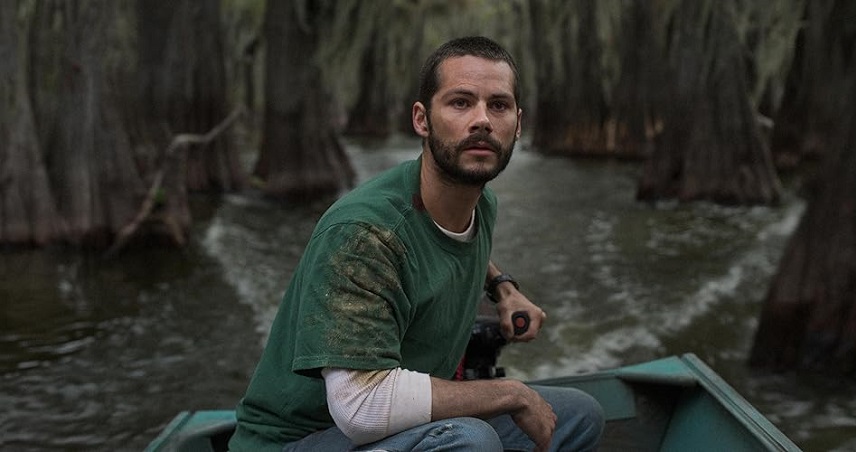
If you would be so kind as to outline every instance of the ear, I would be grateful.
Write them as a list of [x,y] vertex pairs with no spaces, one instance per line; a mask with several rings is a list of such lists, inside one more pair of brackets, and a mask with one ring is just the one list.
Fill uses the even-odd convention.
[[412,108],[412,122],[415,132],[420,136],[424,138],[428,137],[429,133],[427,110],[421,102],[415,102]]
[[522,109],[518,109],[517,116],[516,137],[518,139],[520,138],[522,130],[522,113],[523,113]]

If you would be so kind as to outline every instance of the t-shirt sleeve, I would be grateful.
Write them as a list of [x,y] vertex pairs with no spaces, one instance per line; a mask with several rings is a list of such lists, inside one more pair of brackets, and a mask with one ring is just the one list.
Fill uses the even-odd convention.
[[298,319],[292,370],[303,375],[320,377],[320,368],[331,367],[368,370],[394,368],[400,365],[400,344],[408,314],[408,304],[402,285],[402,264],[406,250],[399,239],[391,232],[369,224],[337,224],[317,232],[311,239],[304,256],[310,269],[304,276],[295,302],[299,303]]

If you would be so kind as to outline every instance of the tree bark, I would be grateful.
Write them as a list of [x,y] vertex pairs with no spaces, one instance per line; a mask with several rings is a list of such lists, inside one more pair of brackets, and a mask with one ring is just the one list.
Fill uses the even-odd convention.
[[[159,149],[165,149],[174,135],[185,133],[198,134],[208,132],[228,115],[223,43],[220,25],[220,2],[216,0],[181,0],[166,2],[155,0],[137,0],[140,70],[141,101],[146,120],[152,123],[149,128]],[[245,180],[236,150],[228,133],[206,145],[191,145],[186,156],[186,186],[190,191],[234,191],[244,186]]]
[[788,245],[764,303],[749,362],[754,366],[777,370],[801,369],[825,372],[851,374],[856,373],[856,119],[856,115],[852,115],[844,142],[837,146],[836,152],[827,154],[824,170],[799,226]]
[[121,75],[131,63],[124,58],[127,49],[121,46],[126,42],[120,32],[118,15],[121,4],[110,1],[67,2],[60,0],[37,2],[30,43],[40,51],[30,57],[34,63],[32,86],[36,86],[38,136],[48,138],[43,142],[46,167],[59,213],[67,224],[68,239],[72,242],[102,246],[132,217],[144,192],[143,182],[139,174],[121,108],[122,91]]
[[661,109],[666,98],[665,87],[663,45],[656,39],[657,33],[656,9],[653,2],[632,0],[625,3],[621,17],[621,30],[619,40],[616,44],[620,57],[620,74],[613,96],[612,111],[607,130],[607,149],[612,153],[640,158],[648,157],[653,150],[655,140],[662,131]]
[[333,195],[353,184],[355,173],[341,143],[335,126],[331,97],[314,57],[319,39],[317,21],[327,13],[330,6],[327,2],[304,2],[300,0],[268,2],[264,31],[267,52],[265,85],[266,99],[262,148],[253,174],[264,181],[262,191],[269,197],[305,201]]
[[57,213],[42,156],[42,151],[36,129],[28,85],[28,31],[31,11],[24,11],[23,1],[0,1],[0,244],[35,245],[44,245],[61,238],[65,232],[64,223]]
[[804,25],[798,36],[794,61],[786,82],[783,102],[775,116],[771,144],[777,166],[784,168],[793,168],[804,159],[815,159],[825,154],[831,143],[831,137],[837,136],[842,112],[852,100],[841,94],[846,90],[856,68],[856,63],[849,54],[856,43],[856,29],[852,26],[856,11],[856,2],[849,0],[813,0],[806,2]]
[[729,3],[711,0],[681,1],[668,27],[671,32],[668,51],[668,83],[671,95],[664,112],[664,132],[647,163],[638,187],[637,198],[644,200],[676,198],[682,201],[705,200],[728,204],[774,203],[779,199],[781,189],[768,148],[761,137],[749,96],[745,75],[745,66]]
[[583,0],[572,2],[531,0],[529,4],[533,33],[533,52],[537,67],[536,74],[537,94],[531,144],[536,150],[547,153],[578,154],[604,154],[607,148],[606,120],[608,116],[608,110],[603,89],[603,78],[600,61],[602,50],[598,39],[596,13],[597,3],[592,0]]
[[[827,373],[856,374],[856,105],[851,102],[841,114],[844,118],[836,136],[830,139],[831,147],[825,154],[819,178],[814,182],[806,210],[796,231],[790,239],[764,303],[749,362],[757,367],[779,370],[802,369]],[[851,75],[842,97],[852,100],[856,95],[856,77]],[[856,59],[856,46],[850,46],[849,61]]]
[[350,110],[345,134],[351,136],[374,138],[385,138],[390,135],[392,122],[390,107],[394,105],[392,97],[388,91],[389,82],[386,78],[386,50],[382,45],[380,34],[383,30],[375,30],[372,39],[372,43],[363,56],[360,74],[360,88],[355,106]]

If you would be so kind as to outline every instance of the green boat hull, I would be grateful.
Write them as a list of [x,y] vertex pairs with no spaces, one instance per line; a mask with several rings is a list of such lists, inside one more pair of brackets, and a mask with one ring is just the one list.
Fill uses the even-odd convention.
[[[534,381],[533,384],[579,388],[594,396],[604,408],[607,422],[600,451],[800,451],[798,447],[741,396],[717,374],[692,353],[610,370],[573,376]],[[176,451],[183,452],[205,452],[225,450],[235,424],[235,413],[229,409],[179,413],[149,445],[146,452]]]

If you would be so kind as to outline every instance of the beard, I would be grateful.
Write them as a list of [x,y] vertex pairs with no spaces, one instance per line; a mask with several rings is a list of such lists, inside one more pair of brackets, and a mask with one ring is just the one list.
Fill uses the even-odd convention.
[[[498,141],[484,133],[476,133],[457,143],[439,140],[429,127],[428,145],[434,160],[442,175],[450,182],[463,185],[474,186],[483,186],[498,176],[507,166],[510,161],[516,141],[516,137],[504,148]],[[465,150],[479,143],[486,143],[491,150],[497,154],[498,160],[494,167],[484,163],[475,168],[464,168],[460,163],[460,158]]]

